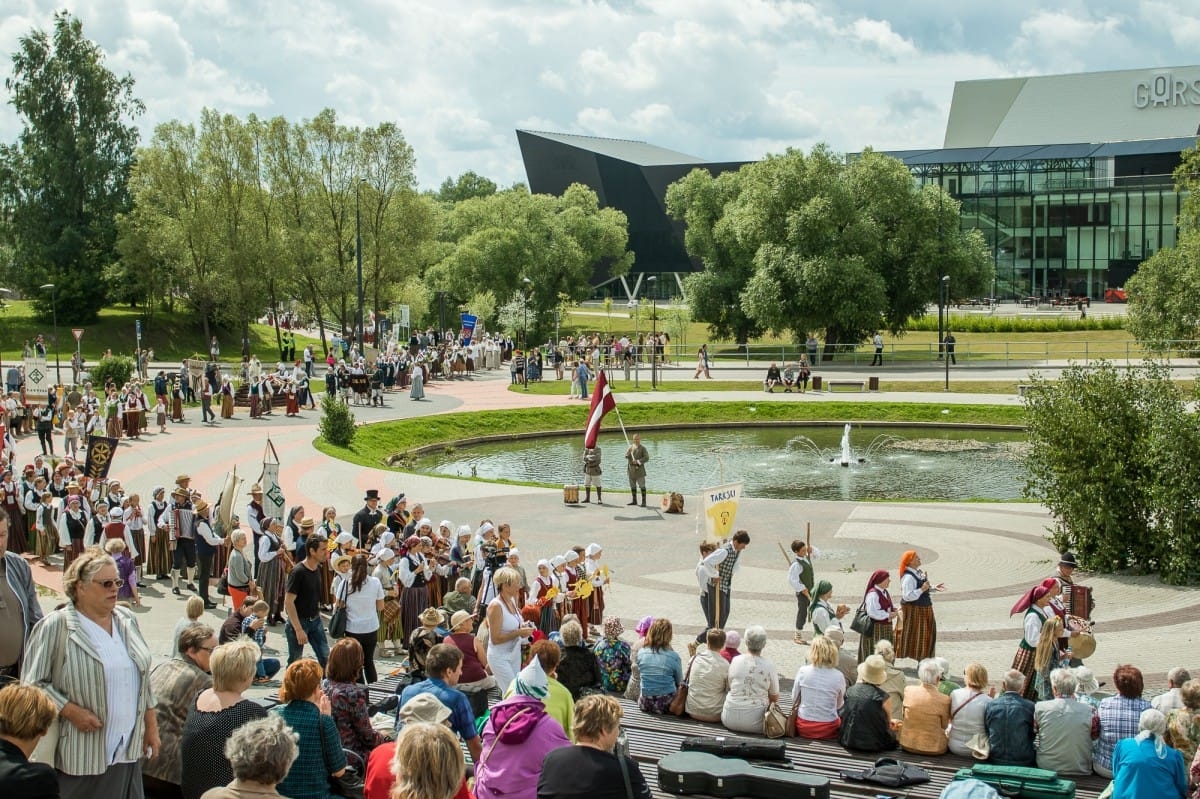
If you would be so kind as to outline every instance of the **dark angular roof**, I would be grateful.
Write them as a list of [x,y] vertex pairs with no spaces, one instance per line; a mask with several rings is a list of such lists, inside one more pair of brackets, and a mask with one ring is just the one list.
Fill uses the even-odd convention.
[[704,159],[660,147],[641,141],[617,139],[538,131],[518,130],[518,134],[525,134],[539,137],[584,150],[641,166],[657,166],[687,164],[701,164],[708,163]]

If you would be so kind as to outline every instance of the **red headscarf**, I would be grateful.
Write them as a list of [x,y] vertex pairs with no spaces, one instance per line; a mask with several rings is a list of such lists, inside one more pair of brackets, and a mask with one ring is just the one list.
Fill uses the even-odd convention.
[[[1035,603],[1050,593],[1051,589],[1044,582],[1029,589],[1017,602],[1010,611],[1010,616],[1025,611]],[[1050,581],[1054,578],[1048,578]]]
[[[872,574],[869,580],[865,594],[876,588],[880,582],[890,577],[890,573],[885,569],[877,569]],[[892,610],[892,604],[888,595],[882,588],[879,592],[880,606],[885,610]]]

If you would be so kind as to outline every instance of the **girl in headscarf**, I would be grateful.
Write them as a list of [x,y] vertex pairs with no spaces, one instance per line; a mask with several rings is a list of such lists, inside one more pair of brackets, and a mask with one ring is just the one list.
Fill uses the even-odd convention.
[[812,608],[811,617],[815,634],[822,635],[829,629],[836,629],[844,631],[841,619],[850,611],[846,605],[840,605],[835,608],[831,602],[833,588],[831,582],[827,580],[820,580],[817,585],[815,591],[815,602]]
[[901,630],[897,632],[895,644],[897,658],[911,658],[919,661],[934,657],[936,646],[936,621],[932,605],[932,593],[944,589],[943,584],[933,585],[921,568],[921,560],[915,549],[902,553],[899,568],[903,622]]
[[599,661],[603,686],[607,692],[623,693],[629,685],[632,667],[631,646],[620,638],[624,628],[619,617],[610,616],[605,619],[603,636],[594,647],[594,653]]
[[553,590],[557,593],[557,583],[551,571],[550,561],[543,559],[538,561],[537,566],[538,575],[534,582],[534,601],[539,609],[538,629],[547,636],[558,629],[557,615],[555,609],[554,598],[549,592]]
[[1042,629],[1048,619],[1054,616],[1053,611],[1049,609],[1051,589],[1044,584],[1038,584],[1025,593],[1011,609],[1010,614],[1024,613],[1023,626],[1023,637],[1019,644],[1011,667],[1023,673],[1026,678],[1022,696],[1036,702],[1036,693],[1034,684],[1036,651],[1042,635]]
[[869,579],[864,596],[864,604],[866,612],[873,622],[870,632],[860,636],[858,658],[860,663],[874,653],[876,643],[881,640],[891,641],[893,637],[892,622],[897,613],[887,589],[890,584],[890,573],[884,569],[877,569]]

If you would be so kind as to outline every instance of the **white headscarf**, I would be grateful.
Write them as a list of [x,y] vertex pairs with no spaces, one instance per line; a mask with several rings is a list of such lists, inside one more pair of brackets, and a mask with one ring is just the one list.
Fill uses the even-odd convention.
[[1162,760],[1165,756],[1166,746],[1164,736],[1167,725],[1166,717],[1158,710],[1151,707],[1142,712],[1139,718],[1139,731],[1135,739],[1140,743],[1153,737],[1157,757]]

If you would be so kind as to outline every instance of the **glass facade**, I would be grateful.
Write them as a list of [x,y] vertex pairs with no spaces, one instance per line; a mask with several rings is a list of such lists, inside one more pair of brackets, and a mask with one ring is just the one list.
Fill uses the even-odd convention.
[[[1176,242],[1176,220],[1181,200],[1170,173],[1179,162],[1179,153],[1082,156],[1017,160],[947,160],[957,151],[945,150],[904,158],[918,183],[938,183],[962,204],[962,229],[977,229],[983,234],[996,262],[995,296],[1005,301],[1036,297],[1085,296],[1102,301],[1106,288],[1120,288],[1143,260]],[[1102,151],[1104,146],[1082,145],[1092,151]]]

